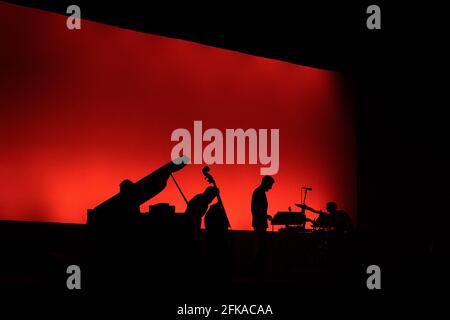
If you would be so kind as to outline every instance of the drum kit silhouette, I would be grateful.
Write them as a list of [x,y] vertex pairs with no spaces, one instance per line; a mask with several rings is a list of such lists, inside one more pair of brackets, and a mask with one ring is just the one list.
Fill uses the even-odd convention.
[[322,214],[316,219],[314,220],[306,217],[306,210],[315,210],[305,204],[306,202],[308,191],[312,191],[312,187],[301,187],[301,193],[302,203],[295,203],[295,206],[301,208],[301,211],[292,211],[292,209],[289,205],[288,211],[278,211],[275,215],[271,222],[272,226],[272,230],[274,225],[280,226],[284,226],[285,228],[279,230],[289,230],[289,229],[301,231],[306,231],[306,223],[309,222],[311,223],[313,231],[325,229],[329,229],[324,222],[324,218]]

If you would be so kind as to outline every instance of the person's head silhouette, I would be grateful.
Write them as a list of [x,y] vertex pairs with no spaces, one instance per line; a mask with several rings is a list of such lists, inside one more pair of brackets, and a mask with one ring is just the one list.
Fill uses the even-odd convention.
[[262,179],[261,186],[263,187],[264,191],[266,191],[270,190],[275,182],[274,178],[271,176],[264,176]]
[[203,193],[203,194],[209,203],[211,203],[214,199],[219,193],[219,192],[218,188],[212,186],[208,186],[210,187],[207,187]]
[[132,188],[134,184],[131,180],[127,179],[121,182],[119,186],[120,190],[121,193],[125,193],[130,191]]
[[328,212],[333,213],[337,211],[337,203],[335,202],[329,202],[326,204],[326,208]]

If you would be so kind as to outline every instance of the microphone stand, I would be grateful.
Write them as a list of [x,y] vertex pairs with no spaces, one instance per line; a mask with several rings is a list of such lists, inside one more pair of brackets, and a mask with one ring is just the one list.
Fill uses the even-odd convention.
[[305,218],[305,222],[303,226],[303,230],[305,230],[306,224],[306,209],[305,209],[307,193],[309,190],[309,188],[303,187],[302,186],[302,190],[304,190],[303,198],[302,203],[304,206],[302,207],[302,211],[301,213],[304,218]]

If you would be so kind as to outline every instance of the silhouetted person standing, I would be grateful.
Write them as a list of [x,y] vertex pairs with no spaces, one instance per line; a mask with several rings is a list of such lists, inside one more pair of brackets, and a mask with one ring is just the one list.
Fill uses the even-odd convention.
[[265,193],[271,189],[275,181],[271,176],[264,176],[261,183],[254,191],[252,195],[251,205],[252,221],[252,226],[255,231],[255,256],[257,264],[261,263],[266,254],[267,249],[266,236],[268,225],[268,220],[271,220],[273,218],[267,213],[268,207],[268,201]]

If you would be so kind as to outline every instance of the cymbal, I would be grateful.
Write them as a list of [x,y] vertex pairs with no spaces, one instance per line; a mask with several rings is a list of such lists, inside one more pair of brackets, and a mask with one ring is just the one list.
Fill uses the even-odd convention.
[[301,204],[295,203],[295,206],[302,208],[306,206],[305,204]]

